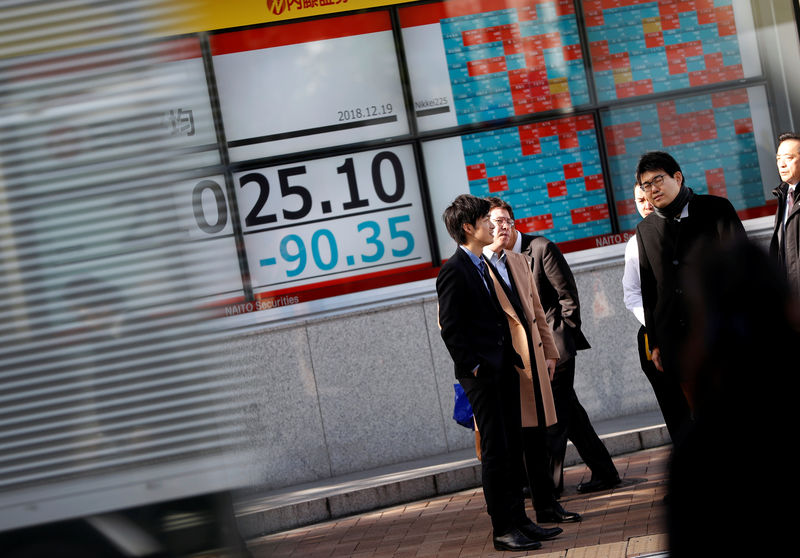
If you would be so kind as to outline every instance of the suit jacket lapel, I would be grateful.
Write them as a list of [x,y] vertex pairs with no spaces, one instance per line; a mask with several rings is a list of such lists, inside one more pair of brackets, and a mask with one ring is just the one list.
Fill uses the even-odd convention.
[[474,289],[488,297],[490,303],[496,312],[503,313],[503,311],[495,293],[491,290],[487,288],[484,277],[482,277],[480,272],[471,259],[459,246],[456,251],[461,253],[459,257],[461,263],[470,279]]
[[[510,289],[494,266],[487,261],[496,291],[498,291],[498,301],[500,305],[507,314],[511,316],[524,326],[527,331],[527,321],[525,318],[525,314],[518,296],[514,290]],[[507,266],[507,271],[509,276],[509,280],[513,282],[511,271]],[[506,296],[500,296],[499,292],[501,292]]]
[[[798,197],[800,197],[800,185],[795,186],[795,205],[791,206],[785,220],[788,221],[791,216],[800,211],[800,203],[798,203]],[[785,203],[788,204],[788,184],[787,187],[787,194]]]
[[512,287],[508,289],[504,283],[503,286],[522,323],[527,327],[527,321],[522,303],[519,297],[519,291],[516,286],[514,276],[510,266],[508,264],[508,260],[506,260],[506,270]]
[[456,253],[461,265],[464,269],[474,289],[479,289],[484,293],[488,294],[486,287],[480,273],[470,258],[461,247],[458,247]]

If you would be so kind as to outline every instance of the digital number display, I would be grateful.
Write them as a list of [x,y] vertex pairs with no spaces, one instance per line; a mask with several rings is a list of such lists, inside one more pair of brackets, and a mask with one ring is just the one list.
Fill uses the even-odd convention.
[[223,176],[211,176],[174,185],[175,205],[178,209],[179,227],[188,232],[189,242],[184,243],[184,260],[183,267],[188,274],[204,277],[203,290],[194,293],[195,297],[208,303],[221,304],[242,302],[243,298],[243,285],[229,203],[224,186],[225,182]]
[[409,130],[389,14],[386,10],[362,14],[211,35],[210,40],[222,114],[231,160],[242,161],[407,134]]
[[297,297],[297,301],[314,299],[314,294],[308,291],[324,287],[345,292],[357,280],[361,282],[359,290],[381,284],[390,275],[432,269],[413,150],[409,145],[389,148],[237,173],[234,177],[253,289],[260,300],[282,296]]
[[482,0],[475,2],[455,1],[400,8],[400,16],[414,96],[415,113],[419,128],[423,130],[488,121],[582,105],[590,101],[573,1],[553,0],[537,0],[526,2],[499,0]]
[[736,80],[759,74],[760,69],[755,46],[743,48],[737,30],[737,17],[752,25],[749,3],[735,0],[660,0],[583,0],[583,7],[596,90],[599,102]]
[[774,207],[767,207],[763,184],[771,184],[762,174],[755,137],[772,137],[768,115],[757,116],[767,108],[766,95],[762,87],[748,89],[738,89],[626,108],[611,109],[602,115],[603,126],[621,230],[632,230],[641,218],[636,210],[632,197],[635,170],[639,158],[645,151],[664,148],[680,163],[688,187],[701,194],[708,193],[728,198],[744,220],[774,213]]

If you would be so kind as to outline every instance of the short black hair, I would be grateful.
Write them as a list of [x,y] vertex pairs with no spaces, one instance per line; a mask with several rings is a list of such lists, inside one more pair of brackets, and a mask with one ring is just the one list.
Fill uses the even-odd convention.
[[792,132],[783,132],[778,137],[778,146],[785,141],[790,140],[800,140],[800,134]]
[[453,239],[460,245],[466,244],[466,234],[462,226],[468,224],[475,225],[478,221],[489,213],[490,204],[487,200],[468,194],[460,194],[444,211],[442,217],[448,232]]
[[514,215],[512,207],[505,201],[500,198],[496,197],[488,197],[487,200],[490,204],[490,211],[496,208],[505,209],[509,213],[509,217],[513,220],[514,219]]
[[645,173],[660,170],[665,171],[670,177],[674,177],[676,172],[683,174],[679,165],[675,159],[668,153],[661,151],[651,151],[645,153],[641,156],[637,165],[636,174],[637,183],[641,184],[641,176]]

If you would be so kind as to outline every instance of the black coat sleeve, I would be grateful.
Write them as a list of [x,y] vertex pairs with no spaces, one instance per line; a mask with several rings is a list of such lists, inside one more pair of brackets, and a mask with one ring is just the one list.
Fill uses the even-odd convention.
[[738,216],[735,209],[729,200],[725,198],[720,198],[720,202],[719,215],[717,223],[717,231],[720,241],[725,243],[737,241],[741,241],[746,239],[746,233],[742,223]]
[[439,323],[442,338],[454,362],[457,377],[471,374],[472,370],[481,363],[469,330],[471,320],[468,314],[472,306],[469,295],[470,289],[462,269],[448,261],[440,270],[436,283],[439,305],[438,311]]

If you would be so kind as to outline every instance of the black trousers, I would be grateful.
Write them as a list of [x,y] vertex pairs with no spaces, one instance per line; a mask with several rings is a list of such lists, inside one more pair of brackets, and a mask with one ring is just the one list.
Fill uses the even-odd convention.
[[553,479],[550,471],[547,442],[547,429],[543,427],[522,427],[525,475],[530,489],[533,506],[536,511],[552,510],[556,501]]
[[658,404],[664,418],[668,431],[673,442],[679,440],[685,430],[691,423],[691,412],[685,395],[676,374],[666,370],[662,372],[657,369],[651,360],[647,360],[646,344],[645,346],[646,332],[645,326],[641,326],[637,336],[639,354],[641,367],[652,387]]
[[574,356],[558,365],[551,383],[558,422],[554,425],[548,428],[547,438],[550,461],[550,470],[556,489],[560,492],[563,487],[563,467],[568,439],[572,441],[579,454],[592,473],[592,479],[613,479],[619,475],[607,449],[595,431],[585,410],[581,404],[574,389],[575,361]]
[[521,489],[523,485],[523,470],[521,466],[523,459],[521,418],[520,413],[519,376],[512,366],[499,373],[482,375],[480,369],[476,378],[458,378],[472,407],[480,437],[482,482],[484,495],[495,536],[503,535],[513,527],[525,524],[529,521],[525,513],[524,501]]

